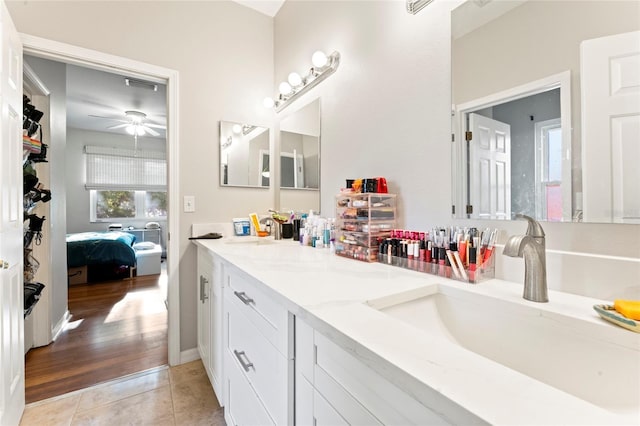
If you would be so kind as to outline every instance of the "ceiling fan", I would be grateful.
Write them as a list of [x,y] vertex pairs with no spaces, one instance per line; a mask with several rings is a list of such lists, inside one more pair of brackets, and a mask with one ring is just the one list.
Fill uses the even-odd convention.
[[142,136],[148,133],[153,136],[160,136],[160,133],[153,129],[159,129],[166,130],[166,126],[149,122],[145,113],[133,110],[125,111],[125,115],[124,119],[92,115],[88,115],[92,117],[112,120],[121,123],[105,128],[109,130],[120,129],[124,128],[130,135],[136,136]]

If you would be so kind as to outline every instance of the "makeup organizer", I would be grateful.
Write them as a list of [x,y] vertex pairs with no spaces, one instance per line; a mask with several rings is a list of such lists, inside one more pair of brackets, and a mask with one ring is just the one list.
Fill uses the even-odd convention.
[[497,230],[492,231],[486,230],[477,240],[475,244],[466,239],[443,239],[441,235],[436,235],[445,230],[434,230],[435,237],[423,232],[400,230],[393,230],[389,237],[379,242],[378,261],[382,263],[475,284],[495,277],[495,262],[494,247]]
[[396,195],[385,193],[344,193],[336,196],[336,224],[335,253],[340,256],[368,262],[374,262],[378,261],[379,244],[390,236],[396,224]]

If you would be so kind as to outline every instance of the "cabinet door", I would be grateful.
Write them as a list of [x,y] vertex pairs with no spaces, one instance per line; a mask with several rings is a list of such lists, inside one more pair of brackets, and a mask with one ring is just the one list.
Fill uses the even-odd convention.
[[197,262],[197,321],[197,346],[202,362],[210,377],[211,377],[211,287],[213,271],[213,264],[209,253],[204,249],[199,248]]
[[222,371],[223,373],[223,342],[222,335],[223,331],[222,327],[223,317],[223,284],[225,280],[225,269],[224,264],[219,257],[214,256],[210,293],[210,370],[211,374],[210,378],[215,392],[221,405],[224,401]]

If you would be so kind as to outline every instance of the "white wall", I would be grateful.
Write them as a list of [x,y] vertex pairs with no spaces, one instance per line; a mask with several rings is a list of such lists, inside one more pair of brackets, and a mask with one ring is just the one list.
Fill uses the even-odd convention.
[[250,211],[265,212],[273,205],[273,189],[219,188],[219,139],[217,122],[224,119],[241,122],[270,123],[274,113],[262,107],[262,98],[273,95],[273,19],[230,1],[197,2],[167,1],[152,2],[104,1],[79,2],[75,1],[41,2],[8,1],[7,5],[18,31],[25,33],[162,66],[179,71],[179,123],[180,189],[170,197],[181,205],[183,195],[195,195],[197,212],[180,214],[180,252],[171,254],[180,258],[181,351],[196,347],[196,248],[186,239],[191,233],[191,223],[227,222],[233,217],[246,216]]
[[[333,216],[334,196],[347,178],[386,176],[390,192],[399,194],[400,226],[423,230],[438,224],[454,223],[462,226],[497,227],[503,230],[498,241],[504,243],[508,234],[521,234],[527,229],[524,222],[451,220],[451,173],[450,160],[451,106],[450,11],[463,1],[435,1],[415,16],[405,13],[403,2],[358,2],[286,1],[275,20],[275,83],[284,80],[290,71],[302,71],[310,62],[310,55],[319,48],[328,53],[337,49],[342,55],[338,71],[295,103],[301,105],[318,96],[322,97],[321,207],[324,215]],[[608,299],[623,297],[640,298],[640,227],[631,225],[573,224],[544,223],[547,240],[548,281],[551,288]],[[524,275],[524,261],[498,255],[496,276],[521,283]]]

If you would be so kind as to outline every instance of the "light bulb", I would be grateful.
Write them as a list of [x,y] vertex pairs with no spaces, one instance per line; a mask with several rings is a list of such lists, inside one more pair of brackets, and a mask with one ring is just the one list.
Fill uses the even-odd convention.
[[143,127],[137,126],[136,127],[136,131],[138,136],[144,136],[146,132],[145,131]]
[[321,51],[316,51],[312,56],[312,64],[317,68],[322,68],[326,66],[328,62],[328,59],[325,53]]
[[134,125],[130,124],[124,129],[126,130],[128,134],[133,135],[135,134],[136,130]]
[[265,97],[267,98],[264,98],[263,103],[264,107],[269,109],[274,107],[275,103],[273,99],[269,97]]
[[279,86],[279,92],[283,95],[287,95],[291,93],[292,92],[292,88],[290,84],[287,82],[281,82]]
[[242,130],[242,128],[239,124],[235,124],[234,126],[233,124],[232,130],[234,134],[240,134]]
[[288,75],[288,82],[292,87],[296,87],[301,85],[302,84],[302,80],[301,76],[297,73],[293,72]]

